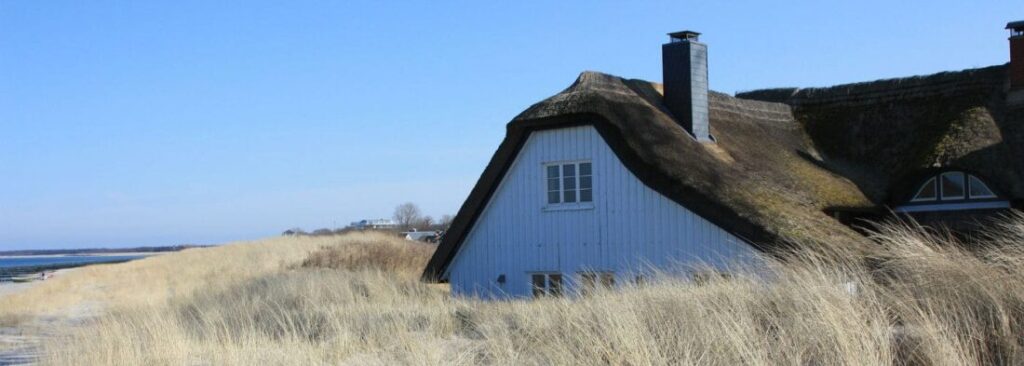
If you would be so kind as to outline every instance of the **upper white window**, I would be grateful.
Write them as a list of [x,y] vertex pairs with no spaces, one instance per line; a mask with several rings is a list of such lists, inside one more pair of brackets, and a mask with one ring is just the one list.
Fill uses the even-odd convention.
[[958,171],[951,171],[942,173],[935,177],[931,177],[922,184],[915,195],[910,202],[947,201],[955,201],[962,200],[996,198],[996,194],[978,177]]
[[545,165],[546,177],[547,203],[551,205],[586,203],[593,202],[592,164],[588,161],[578,162],[554,163]]

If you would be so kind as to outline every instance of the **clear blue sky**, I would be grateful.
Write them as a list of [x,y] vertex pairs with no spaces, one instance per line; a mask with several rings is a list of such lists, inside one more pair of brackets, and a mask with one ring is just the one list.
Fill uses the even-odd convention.
[[311,229],[340,226],[359,218],[390,217],[394,206],[405,201],[417,202],[428,215],[455,213],[504,134],[504,124],[529,105],[563,89],[583,70],[596,70],[627,77],[661,81],[660,46],[669,31],[697,29],[709,47],[711,88],[726,92],[778,86],[816,86],[1001,64],[1008,61],[1006,21],[1024,19],[1021,1],[825,2],[821,1],[761,2],[531,2],[374,2],[222,1],[106,2],[9,0],[0,2],[0,249],[89,247],[213,243],[270,236],[295,226]]

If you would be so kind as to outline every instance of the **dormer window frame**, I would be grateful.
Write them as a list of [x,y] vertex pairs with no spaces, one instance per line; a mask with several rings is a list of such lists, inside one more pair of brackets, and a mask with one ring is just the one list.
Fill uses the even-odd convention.
[[[929,177],[920,185],[908,203],[913,204],[969,202],[996,200],[1000,199],[999,195],[995,193],[983,179],[974,174],[959,170],[951,170],[937,173]],[[957,183],[959,183],[959,189],[955,188]],[[975,192],[981,189],[981,193]]]
[[925,182],[920,184],[912,197],[901,205],[894,208],[896,212],[911,213],[916,212],[955,211],[985,209],[1003,209],[1011,207],[1010,202],[1002,195],[991,189],[989,183],[981,177],[971,172],[960,170],[947,170],[934,173],[922,179]]

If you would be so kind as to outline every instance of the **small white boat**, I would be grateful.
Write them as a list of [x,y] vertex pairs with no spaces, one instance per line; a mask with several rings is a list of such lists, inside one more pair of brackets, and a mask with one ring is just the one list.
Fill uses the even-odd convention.
[[12,277],[11,280],[16,283],[22,283],[35,281],[40,279],[41,278],[37,275],[33,275],[29,276],[20,276]]

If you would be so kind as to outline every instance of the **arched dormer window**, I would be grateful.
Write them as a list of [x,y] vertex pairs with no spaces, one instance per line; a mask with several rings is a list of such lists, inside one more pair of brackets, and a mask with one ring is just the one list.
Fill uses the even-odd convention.
[[898,207],[897,211],[911,212],[920,211],[935,211],[1002,208],[1009,207],[1009,202],[1001,199],[989,186],[985,181],[975,175],[959,171],[946,171],[927,178],[918,187],[915,194],[905,205]]
[[948,201],[978,199],[989,199],[998,197],[979,177],[959,171],[952,171],[942,173],[936,176],[928,178],[920,187],[911,202]]

